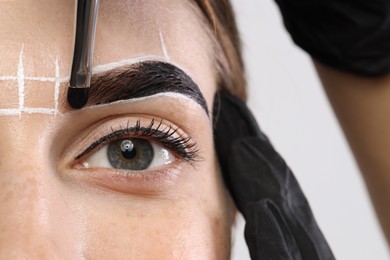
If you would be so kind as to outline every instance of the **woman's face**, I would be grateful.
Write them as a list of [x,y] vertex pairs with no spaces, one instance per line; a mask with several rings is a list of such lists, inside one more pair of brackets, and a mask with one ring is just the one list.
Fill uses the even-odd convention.
[[101,1],[98,20],[93,61],[95,74],[93,78],[90,101],[84,109],[75,111],[66,106],[66,90],[72,63],[75,14],[73,1],[0,0],[0,217],[0,259],[34,258],[45,259],[225,259],[229,254],[232,211],[220,178],[214,152],[211,116],[207,111],[211,106],[216,87],[216,76],[211,42],[199,13],[190,1],[172,0]]

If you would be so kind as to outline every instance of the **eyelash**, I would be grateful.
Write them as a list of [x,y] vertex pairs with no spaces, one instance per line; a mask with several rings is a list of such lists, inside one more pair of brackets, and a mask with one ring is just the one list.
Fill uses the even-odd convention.
[[187,162],[193,162],[197,161],[199,157],[196,143],[188,136],[183,133],[175,137],[172,136],[180,129],[171,125],[164,125],[165,129],[160,129],[163,124],[163,118],[157,124],[154,118],[152,119],[148,126],[142,128],[140,119],[138,119],[134,127],[130,127],[128,120],[126,127],[119,126],[121,130],[115,130],[111,127],[111,133],[94,141],[88,148],[75,158],[75,160],[79,160],[87,155],[94,150],[110,142],[112,142],[122,138],[132,138],[137,137],[150,138],[155,141],[161,143],[165,147],[171,150]]

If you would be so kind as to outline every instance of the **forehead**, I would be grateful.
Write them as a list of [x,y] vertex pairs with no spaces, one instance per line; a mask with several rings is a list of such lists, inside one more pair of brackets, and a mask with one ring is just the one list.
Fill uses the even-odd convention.
[[[204,26],[197,11],[188,1],[176,0],[163,0],[159,1],[149,0],[119,0],[115,1],[101,0],[100,4],[93,61],[95,67],[101,65],[144,56],[157,56],[177,64],[186,69],[207,97],[215,80],[213,70],[212,49]],[[54,0],[34,1],[0,1],[0,72],[0,87],[2,91],[0,98],[0,109],[17,107],[21,105],[19,98],[21,90],[26,95],[24,105],[29,104],[36,107],[51,107],[49,104],[38,106],[37,101],[40,90],[46,93],[50,93],[50,103],[54,103],[53,97],[57,94],[61,99],[69,75],[73,52],[75,12],[75,1]],[[24,90],[20,89],[23,84]]]

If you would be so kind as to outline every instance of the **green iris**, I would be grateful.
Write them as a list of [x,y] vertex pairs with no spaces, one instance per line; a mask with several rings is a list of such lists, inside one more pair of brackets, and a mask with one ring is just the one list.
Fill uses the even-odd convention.
[[144,139],[136,138],[130,138],[126,139],[123,139],[113,142],[108,145],[107,153],[109,161],[112,167],[119,169],[132,170],[143,170],[148,168],[153,160],[154,155],[154,151],[152,146],[150,142]]

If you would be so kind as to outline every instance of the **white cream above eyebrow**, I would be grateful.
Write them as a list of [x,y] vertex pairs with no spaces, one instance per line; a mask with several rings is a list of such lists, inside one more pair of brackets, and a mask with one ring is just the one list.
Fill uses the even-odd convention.
[[[167,97],[179,99],[183,99],[187,101],[191,101],[191,102],[200,106],[201,107],[199,104],[192,99],[187,96],[180,93],[166,92],[164,93],[159,93],[152,95],[143,97],[128,99],[124,100],[120,100],[113,102],[105,104],[94,105],[86,107],[81,109],[81,111],[87,111],[89,110],[110,107],[114,105],[125,104],[129,104],[137,102],[145,101],[151,99],[162,97]],[[73,113],[71,112],[66,112],[69,113]]]
[[[191,73],[185,68],[179,64],[176,63],[171,60],[169,60],[165,57],[154,55],[148,55],[146,56],[142,56],[132,57],[128,59],[117,61],[110,63],[99,65],[94,66],[92,70],[92,74],[102,73],[105,72],[124,66],[132,65],[141,62],[149,61],[164,62],[171,64],[182,70],[194,80],[192,73]],[[69,80],[69,76],[65,78],[61,78],[61,82]]]
[[130,65],[145,61],[152,61],[150,60],[157,61],[168,62],[164,57],[158,56],[148,55],[150,56],[140,56],[134,57],[124,60],[116,61],[114,62],[101,65],[94,66],[91,73],[95,74],[109,71],[122,66]]

